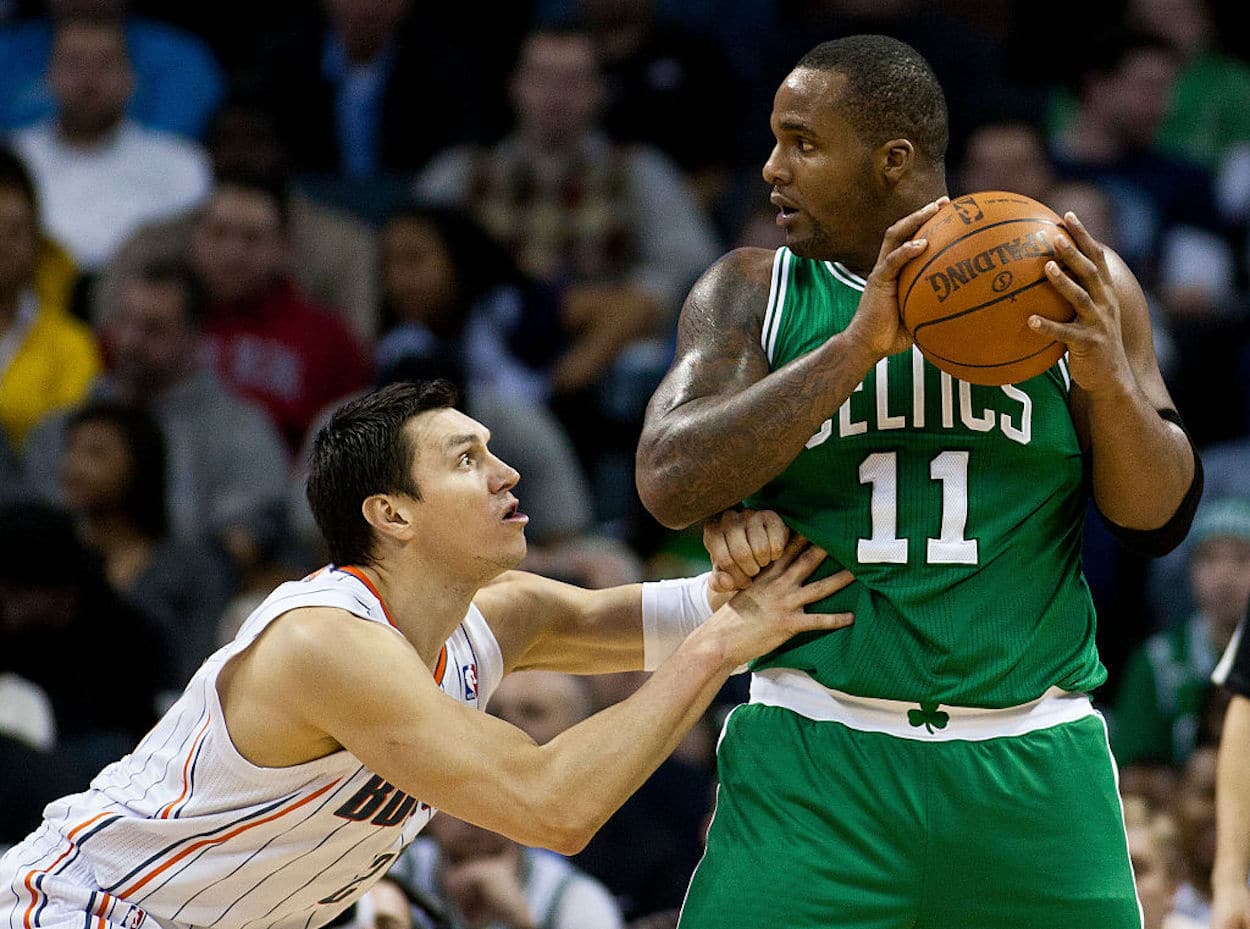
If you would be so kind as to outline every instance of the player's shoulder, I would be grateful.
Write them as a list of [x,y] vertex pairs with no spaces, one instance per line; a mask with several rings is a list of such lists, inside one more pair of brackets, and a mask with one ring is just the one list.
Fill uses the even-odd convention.
[[704,274],[703,279],[722,284],[747,283],[763,284],[767,286],[771,283],[778,250],[751,246],[742,246],[731,250],[722,255]]
[[755,247],[740,247],[727,252],[710,267],[695,284],[687,301],[687,314],[703,316],[711,315],[721,319],[762,319],[772,284],[778,250]]

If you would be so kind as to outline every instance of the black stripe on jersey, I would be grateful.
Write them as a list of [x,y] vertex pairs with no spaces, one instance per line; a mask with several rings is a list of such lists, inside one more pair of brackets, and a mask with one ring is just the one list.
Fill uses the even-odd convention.
[[39,926],[39,919],[49,900],[49,896],[43,892],[43,882],[46,877],[52,874],[58,873],[68,867],[80,855],[80,848],[71,840],[66,840],[71,842],[72,850],[56,867],[56,871],[48,870],[34,878],[32,883],[43,899],[39,903],[32,916],[31,923],[35,926]]
[[[277,909],[293,898],[332,868],[355,851],[357,847],[375,836],[377,830],[371,830],[366,832],[364,836],[346,850],[340,856],[272,906],[265,914],[244,924],[238,929],[244,929],[251,924],[267,918]],[[328,835],[320,842],[316,848],[320,847],[342,828],[346,828],[351,823],[346,823]],[[270,877],[279,872],[273,872],[252,888],[253,890]],[[288,865],[300,859],[293,859]],[[229,912],[228,908],[221,916]]]
[[[243,899],[267,880],[281,874],[281,871],[314,853],[343,830],[349,828],[352,824],[345,819],[343,824],[331,830],[315,845],[304,853],[288,861],[275,871],[271,871],[262,878],[252,885],[235,899],[233,903],[226,907],[214,921],[219,921]],[[289,894],[270,907],[265,913],[250,920],[240,926],[240,929],[244,929],[248,926],[257,921],[264,919],[280,906],[290,899],[315,880],[355,850],[356,846],[370,839],[374,836],[376,830],[367,830],[362,838],[329,864],[313,875]],[[364,765],[360,765],[360,769],[347,780],[344,787],[352,782],[361,771],[366,769]],[[336,790],[331,795],[326,798],[325,804],[321,804],[322,807],[330,803],[331,798],[340,792]]]
[[22,910],[22,901],[26,893],[22,876],[31,868],[36,866],[62,844],[64,838],[45,821],[27,840],[32,842],[43,833],[43,839],[52,839],[52,844],[34,853],[34,857],[18,865],[8,886],[8,891],[14,895],[14,905],[9,912],[9,929],[16,929],[13,922],[14,917]]
[[84,929],[91,929],[91,920],[92,922],[98,891],[92,891],[86,909]]
[[142,792],[139,797],[125,800],[128,805],[134,805],[143,801],[154,788],[166,781],[171,765],[177,763],[181,756],[182,751],[199,733],[200,725],[208,715],[208,709],[207,704],[190,728],[188,737],[183,739],[173,751],[163,770]]
[[136,866],[120,879],[102,889],[107,892],[112,892],[123,885],[158,860],[184,845],[190,842],[218,834],[246,822],[263,816],[297,797],[299,793],[293,793],[277,800],[262,808],[216,828],[181,839],[154,854]]
[[[129,775],[124,784],[112,784],[102,785],[98,789],[103,793],[118,802],[131,803],[135,802],[134,798],[116,797],[106,791],[126,791],[138,776],[146,770],[147,766],[158,753],[167,747],[169,742],[178,732],[182,718],[192,708],[192,704],[187,704],[180,712],[161,744],[151,749],[144,760],[136,764],[133,755],[130,756]],[[147,790],[139,799],[143,799],[147,792]],[[161,781],[165,777],[162,773]]]
[[[276,839],[292,831],[320,812],[328,805],[336,800],[343,791],[348,789],[353,779],[365,768],[363,764],[357,771],[345,779],[343,785],[338,789],[331,792],[304,818],[284,832],[273,835],[231,871],[214,881],[202,887],[184,901],[170,918],[174,920],[178,920],[183,910],[195,900],[200,895],[232,877],[247,865]],[[144,899],[155,893],[158,888],[144,895]],[[193,856],[191,861],[195,860],[199,856]],[[333,835],[336,829],[327,838]],[[166,882],[159,886],[163,887]]]
[[90,830],[74,840],[80,847],[85,844],[87,840],[93,837],[107,827],[115,823],[124,818],[124,814],[115,814],[114,816],[105,818],[95,825]]

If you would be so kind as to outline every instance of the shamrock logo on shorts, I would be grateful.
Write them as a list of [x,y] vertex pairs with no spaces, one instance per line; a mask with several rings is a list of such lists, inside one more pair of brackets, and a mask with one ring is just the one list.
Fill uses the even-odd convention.
[[922,701],[919,708],[910,709],[907,714],[910,725],[917,728],[924,726],[929,733],[933,733],[935,729],[940,730],[945,728],[949,720],[949,714],[944,711],[939,710],[937,701]]

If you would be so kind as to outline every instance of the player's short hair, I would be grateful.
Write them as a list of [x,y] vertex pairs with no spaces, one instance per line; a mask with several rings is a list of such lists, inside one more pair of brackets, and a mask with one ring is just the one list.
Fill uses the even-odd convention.
[[331,561],[338,565],[365,565],[372,562],[372,531],[361,510],[364,499],[380,493],[404,493],[420,500],[420,492],[411,473],[415,451],[404,427],[416,415],[431,410],[455,407],[458,398],[454,386],[446,380],[395,383],[341,405],[317,433],[311,451],[306,492],[309,505],[327,545]]
[[150,540],[161,540],[168,534],[167,487],[167,446],[161,425],[149,411],[135,406],[108,401],[89,403],[72,414],[67,421],[67,432],[88,424],[105,424],[116,430],[127,450],[130,460],[130,470],[123,497],[123,506],[127,515]]
[[846,83],[835,103],[838,111],[846,116],[863,141],[873,146],[895,138],[908,138],[930,162],[941,165],[945,159],[949,137],[948,114],[944,92],[931,66],[918,51],[906,43],[888,36],[867,34],[851,36],[821,43],[801,58],[796,67],[845,74]]

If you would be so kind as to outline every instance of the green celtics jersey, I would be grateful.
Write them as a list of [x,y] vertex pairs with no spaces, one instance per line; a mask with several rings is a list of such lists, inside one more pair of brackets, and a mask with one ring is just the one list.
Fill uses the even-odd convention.
[[[1067,404],[1069,381],[1063,361],[1028,382],[1000,387],[970,385],[935,369],[914,349],[882,360],[784,472],[746,502],[750,507],[775,510],[797,531],[830,552],[822,571],[850,568],[857,581],[813,608],[855,613],[855,624],[837,632],[802,634],[752,667],[786,667],[804,670],[825,686],[860,696],[998,708],[1032,701],[1053,685],[1069,691],[1090,691],[1106,679],[1096,651],[1094,606],[1081,570],[1082,527],[1088,499],[1081,453]],[[839,264],[802,259],[782,247],[777,254],[761,341],[774,370],[806,354],[846,327],[856,311],[865,282]]]

